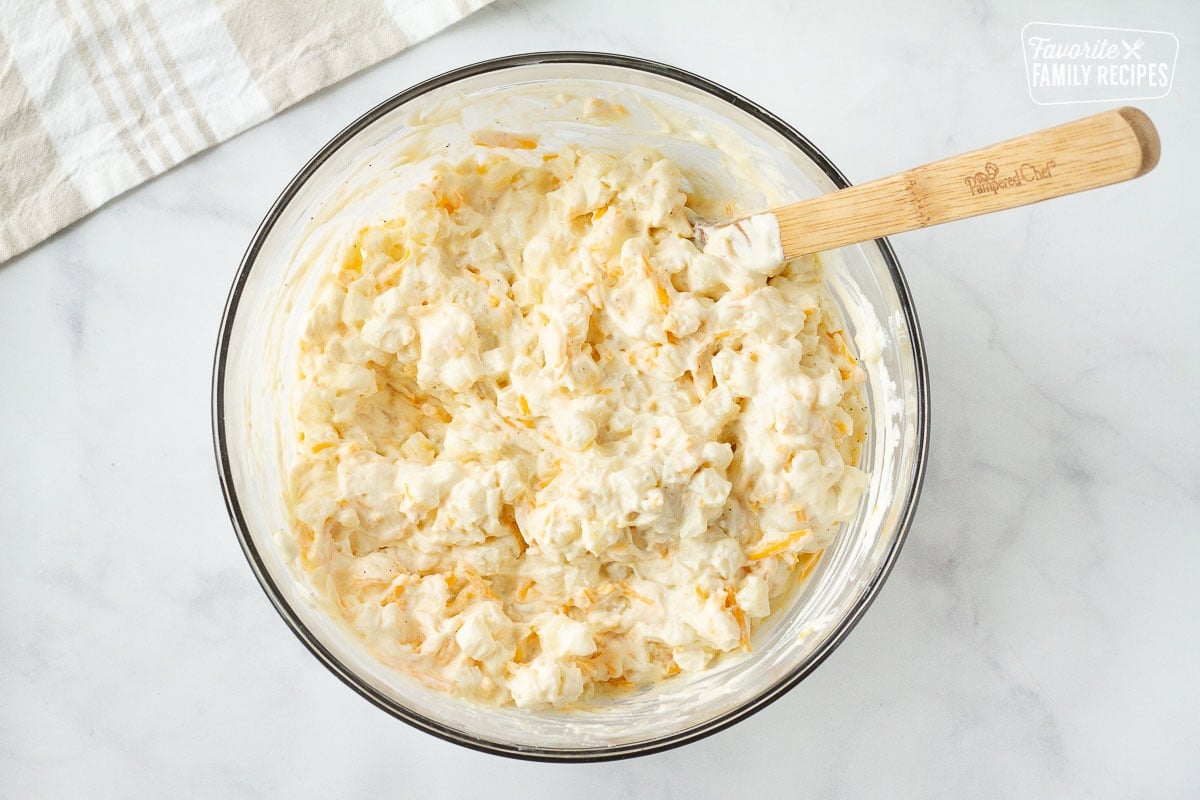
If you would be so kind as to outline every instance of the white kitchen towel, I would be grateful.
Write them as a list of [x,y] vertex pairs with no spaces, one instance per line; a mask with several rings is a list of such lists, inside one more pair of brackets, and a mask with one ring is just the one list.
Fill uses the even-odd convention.
[[485,5],[492,0],[0,0],[0,263],[20,253],[124,191],[267,118],[312,93],[408,47]]

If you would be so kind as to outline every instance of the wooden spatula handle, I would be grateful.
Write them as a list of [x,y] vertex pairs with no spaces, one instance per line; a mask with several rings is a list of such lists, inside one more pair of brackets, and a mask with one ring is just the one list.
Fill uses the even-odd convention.
[[1109,111],[918,167],[895,175],[776,209],[785,256],[793,257],[1031,203],[1131,179],[1152,170],[1160,155],[1159,137],[1150,119],[1138,109],[1126,107]]

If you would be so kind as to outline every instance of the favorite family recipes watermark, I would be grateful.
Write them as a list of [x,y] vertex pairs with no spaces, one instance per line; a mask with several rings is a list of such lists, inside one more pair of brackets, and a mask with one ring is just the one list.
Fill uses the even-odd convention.
[[1036,22],[1029,22],[1022,30],[1021,35],[1030,97],[1036,103],[1044,105],[1095,102],[1111,102],[1163,98],[1170,92],[1179,46],[1178,38],[1170,32]]

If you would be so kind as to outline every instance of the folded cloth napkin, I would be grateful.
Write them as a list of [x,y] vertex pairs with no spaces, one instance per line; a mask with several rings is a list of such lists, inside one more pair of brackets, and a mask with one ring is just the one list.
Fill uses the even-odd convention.
[[0,262],[16,255],[128,189],[267,118],[312,93],[420,41],[492,1],[477,0],[0,0]]

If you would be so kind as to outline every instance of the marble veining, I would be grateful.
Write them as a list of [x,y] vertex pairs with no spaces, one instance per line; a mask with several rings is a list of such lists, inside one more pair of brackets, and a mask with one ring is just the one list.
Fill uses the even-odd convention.
[[[931,1],[909,15],[884,0],[814,6],[777,0],[762,3],[500,0],[460,25],[323,93],[126,195],[0,270],[0,533],[6,569],[0,593],[0,797],[601,797],[1187,797],[1200,788],[1200,709],[1196,523],[1200,518],[1200,321],[1193,235],[1200,160],[1189,144],[1200,125],[1194,45],[1200,12],[1196,3]],[[616,764],[557,766],[513,762],[469,752],[412,730],[360,700],[314,660],[279,620],[244,562],[222,504],[210,445],[209,382],[217,326],[232,275],[252,232],[278,192],[314,151],[364,109],[420,80],[478,58],[539,49],[609,50],[671,62],[739,90],[797,125],[856,182],[1090,112],[1100,106],[1036,107],[1027,96],[1019,30],[1034,20],[1169,30],[1182,40],[1173,93],[1141,104],[1161,128],[1165,153],[1157,172],[1131,184],[894,239],[926,333],[933,397],[931,458],[925,493],[905,551],[873,608],[829,660],[782,701],[727,731],[680,750]]]

